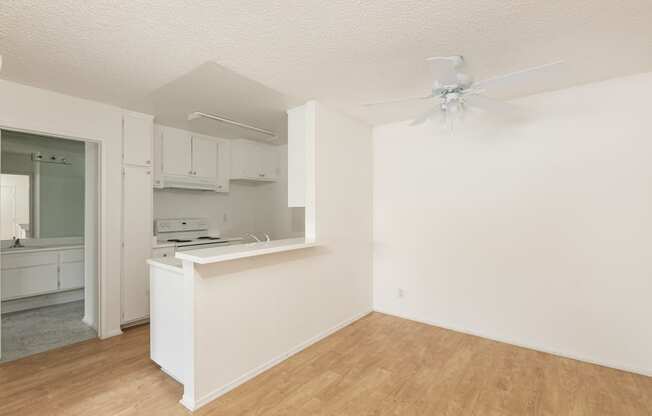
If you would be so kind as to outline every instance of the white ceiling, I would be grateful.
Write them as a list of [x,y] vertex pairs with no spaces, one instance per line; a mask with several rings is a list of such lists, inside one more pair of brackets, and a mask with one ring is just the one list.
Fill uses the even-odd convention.
[[429,90],[431,79],[423,58],[434,55],[463,54],[477,79],[490,76],[563,58],[565,67],[537,86],[510,92],[508,97],[652,70],[652,2],[648,0],[403,0],[286,0],[157,1],[111,0],[15,0],[3,2],[0,11],[0,54],[4,55],[1,78],[124,106],[140,105],[163,87],[212,61],[296,99],[316,98],[374,124],[410,118],[415,110],[409,106],[396,106],[367,110],[360,103],[422,94]]

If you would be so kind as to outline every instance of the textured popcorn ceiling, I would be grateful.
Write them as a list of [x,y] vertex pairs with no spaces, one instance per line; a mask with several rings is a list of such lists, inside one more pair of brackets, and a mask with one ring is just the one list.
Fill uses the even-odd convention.
[[509,97],[652,70],[652,0],[409,0],[300,0],[142,1],[126,0],[10,0],[0,5],[0,54],[5,55],[1,78],[125,106],[138,107],[162,87],[212,61],[285,94],[299,99],[316,98],[375,124],[411,117],[414,105],[367,110],[360,103],[422,94],[429,89],[431,79],[423,58],[434,55],[463,54],[477,77],[481,78],[564,58],[566,66],[538,84],[503,93]]

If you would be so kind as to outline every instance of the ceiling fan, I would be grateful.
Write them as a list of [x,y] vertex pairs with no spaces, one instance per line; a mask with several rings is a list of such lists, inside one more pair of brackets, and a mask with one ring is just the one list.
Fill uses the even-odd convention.
[[434,77],[434,81],[430,94],[425,96],[366,104],[364,106],[371,106],[400,103],[410,101],[433,100],[433,107],[426,112],[416,117],[410,125],[417,125],[422,124],[431,119],[439,119],[446,122],[450,126],[452,115],[465,112],[475,108],[492,112],[506,113],[514,110],[514,107],[504,102],[492,99],[483,95],[487,90],[496,87],[504,86],[512,82],[526,79],[536,73],[563,63],[559,61],[520,70],[484,80],[474,81],[473,77],[464,71],[465,62],[463,56],[456,55],[447,57],[432,57],[425,60],[430,64]]

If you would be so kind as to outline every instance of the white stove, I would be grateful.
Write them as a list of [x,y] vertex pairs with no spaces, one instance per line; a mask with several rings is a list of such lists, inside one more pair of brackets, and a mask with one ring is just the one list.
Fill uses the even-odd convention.
[[209,221],[205,218],[170,218],[168,219],[157,219],[155,222],[155,231],[157,238],[158,244],[174,244],[177,251],[191,250],[193,249],[215,247],[228,245],[242,240],[242,238],[222,238],[219,233],[209,234]]

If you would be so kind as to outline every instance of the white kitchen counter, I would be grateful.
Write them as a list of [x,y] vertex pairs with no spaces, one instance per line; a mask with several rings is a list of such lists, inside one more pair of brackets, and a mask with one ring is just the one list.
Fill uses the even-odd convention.
[[174,255],[178,259],[184,260],[199,264],[205,264],[228,261],[237,259],[301,249],[317,246],[317,242],[308,241],[304,238],[273,240],[269,242],[258,242],[254,243],[233,245],[221,247],[216,247],[178,252]]
[[147,263],[152,266],[164,269],[178,273],[182,273],[182,261],[175,258],[164,257],[160,258],[147,259]]

